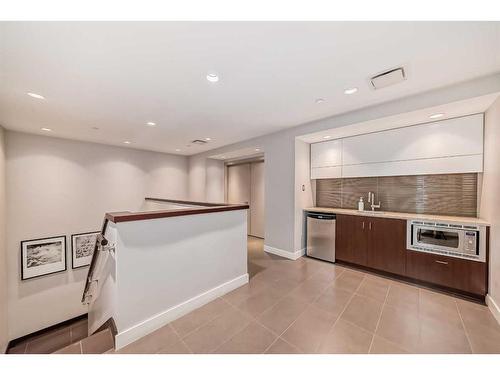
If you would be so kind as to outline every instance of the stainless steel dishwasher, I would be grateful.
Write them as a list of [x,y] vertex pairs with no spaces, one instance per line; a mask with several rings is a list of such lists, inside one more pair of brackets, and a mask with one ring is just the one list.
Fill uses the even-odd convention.
[[312,257],[331,262],[335,262],[336,215],[335,214],[307,212],[306,216],[307,220],[307,232],[306,255]]

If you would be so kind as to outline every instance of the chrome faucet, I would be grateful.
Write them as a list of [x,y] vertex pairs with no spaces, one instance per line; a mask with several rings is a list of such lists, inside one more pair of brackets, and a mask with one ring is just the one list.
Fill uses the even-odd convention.
[[378,210],[381,206],[380,200],[376,206],[374,197],[375,199],[374,193],[370,192],[368,192],[368,202],[371,203],[371,207],[372,211],[375,211],[375,208],[378,208]]

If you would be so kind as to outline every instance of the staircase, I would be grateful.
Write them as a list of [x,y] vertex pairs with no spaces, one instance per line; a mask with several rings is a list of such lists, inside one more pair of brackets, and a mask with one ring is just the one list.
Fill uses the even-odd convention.
[[94,334],[70,345],[64,347],[54,352],[54,354],[101,354],[109,352],[114,352],[114,345],[113,336],[110,329],[107,328]]
[[88,325],[86,317],[60,324],[14,341],[13,345],[9,347],[8,354],[100,354],[114,351],[114,339],[111,328],[106,327],[88,337]]

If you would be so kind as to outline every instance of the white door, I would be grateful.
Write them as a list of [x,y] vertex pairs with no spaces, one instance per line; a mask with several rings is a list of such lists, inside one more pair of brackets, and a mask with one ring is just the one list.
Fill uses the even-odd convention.
[[262,238],[264,238],[264,162],[259,162],[255,163],[251,163],[251,191],[250,208],[251,206],[250,215],[250,235]]
[[[230,166],[227,169],[228,176],[227,177],[227,184],[228,188],[227,197],[229,204],[250,204],[251,190],[251,183],[250,163],[242,164]],[[247,230],[250,235],[250,211],[247,220]]]

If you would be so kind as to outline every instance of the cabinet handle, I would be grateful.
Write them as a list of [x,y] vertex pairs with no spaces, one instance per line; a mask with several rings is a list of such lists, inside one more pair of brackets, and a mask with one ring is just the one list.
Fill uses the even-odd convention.
[[373,229],[372,228],[372,222],[369,222],[369,230]]
[[365,227],[365,223],[363,220],[362,224],[362,228],[364,231]]
[[447,265],[448,265],[448,262],[436,260],[435,262],[440,264]]

